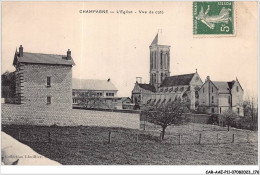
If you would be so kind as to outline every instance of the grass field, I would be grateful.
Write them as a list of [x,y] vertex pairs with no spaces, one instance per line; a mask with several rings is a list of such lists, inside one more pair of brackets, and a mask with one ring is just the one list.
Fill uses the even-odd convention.
[[[183,126],[171,127],[167,128],[165,139],[161,142],[159,137],[160,133],[160,128],[150,124],[146,124],[146,131],[120,128],[96,127],[74,126],[76,127],[66,127],[26,126],[8,125],[2,127],[3,131],[17,139],[20,137],[21,142],[25,143],[37,152],[49,158],[66,165],[113,165],[117,164],[144,165],[233,165],[257,165],[257,156],[258,152],[257,143],[257,132],[248,131],[231,128],[231,131],[227,132],[225,128],[215,126],[196,124],[191,124]],[[112,143],[108,143],[109,132],[112,132],[111,139]],[[233,138],[233,133],[235,133],[235,143],[231,143]],[[201,134],[201,144],[198,144],[199,134]],[[179,145],[179,133],[181,136],[181,145]],[[138,143],[137,139],[138,134]]]

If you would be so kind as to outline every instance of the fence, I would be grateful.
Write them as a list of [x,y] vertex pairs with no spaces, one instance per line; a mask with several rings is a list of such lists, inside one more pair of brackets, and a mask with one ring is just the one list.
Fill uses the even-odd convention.
[[6,130],[8,134],[12,135],[13,137],[22,142],[38,142],[54,144],[61,144],[66,145],[69,147],[76,147],[86,143],[93,142],[101,142],[109,144],[126,143],[136,143],[140,144],[145,143],[155,143],[159,142],[168,143],[175,145],[183,145],[196,144],[200,145],[221,144],[253,143],[257,143],[257,132],[237,132],[219,131],[211,132],[203,131],[205,132],[185,133],[175,133],[167,132],[163,141],[161,132],[155,131],[136,131],[130,132],[122,130],[119,131],[115,130],[110,130],[102,131],[102,129],[97,132],[92,132],[92,130],[84,130],[78,129],[76,131],[70,128],[65,131],[58,127],[54,127],[46,128],[43,130],[38,127],[39,132],[35,132],[37,128],[30,128],[20,129],[18,128],[8,129],[8,125],[7,127],[3,127],[4,132]]
[[216,133],[209,135],[206,133],[186,134],[180,134],[170,135],[166,135],[167,138],[168,136],[167,142],[180,145],[183,144],[199,144],[197,145],[204,144],[227,144],[234,143],[232,144],[239,143],[258,143],[253,135],[248,133],[246,134],[230,133],[226,133],[216,132]]
[[[207,124],[211,124],[215,123],[215,124],[220,126],[224,126],[226,125],[224,121],[218,120],[218,115],[215,115],[215,117],[209,114],[201,114],[189,113],[183,114],[187,116],[188,116],[189,120],[190,123]],[[234,127],[240,129],[245,129],[255,131],[259,130],[258,129],[258,121],[253,121],[244,117],[238,119],[231,124],[231,127]],[[144,113],[141,113],[140,116],[140,128],[145,130],[145,124],[147,123],[148,117],[146,117]]]

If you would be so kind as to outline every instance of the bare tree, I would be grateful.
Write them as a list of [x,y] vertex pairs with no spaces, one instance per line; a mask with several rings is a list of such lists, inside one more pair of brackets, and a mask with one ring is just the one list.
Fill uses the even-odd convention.
[[220,120],[222,120],[228,127],[228,132],[230,128],[230,127],[234,122],[237,117],[238,117],[237,114],[230,109],[225,111],[220,115]]
[[181,125],[186,123],[190,120],[184,115],[184,113],[189,111],[188,108],[188,104],[180,99],[179,97],[178,99],[176,99],[171,102],[164,104],[152,106],[146,106],[144,110],[142,112],[146,117],[148,122],[158,125],[162,127],[162,139],[164,139],[165,133],[166,128],[171,125]]
[[255,96],[247,96],[247,97],[244,102],[243,105],[244,110],[244,114],[245,118],[249,121],[251,121],[251,129],[256,129],[252,127],[256,126],[257,128],[258,120],[258,103],[257,105],[258,100],[257,96],[253,97]]

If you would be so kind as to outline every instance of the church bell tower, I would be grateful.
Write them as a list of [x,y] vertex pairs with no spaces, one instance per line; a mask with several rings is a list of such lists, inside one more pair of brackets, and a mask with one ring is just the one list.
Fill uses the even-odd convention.
[[153,41],[150,46],[150,84],[154,86],[156,89],[156,91],[161,84],[163,82],[164,78],[170,75],[170,70],[169,72],[170,66],[170,45],[168,45],[166,44],[162,34],[162,30],[159,30]]

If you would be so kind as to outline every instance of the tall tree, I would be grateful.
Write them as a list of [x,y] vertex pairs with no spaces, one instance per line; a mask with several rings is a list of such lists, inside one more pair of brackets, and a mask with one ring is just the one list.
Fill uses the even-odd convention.
[[164,104],[157,105],[153,106],[146,106],[144,110],[142,112],[143,115],[145,115],[148,122],[158,125],[162,127],[162,139],[164,139],[166,128],[171,125],[181,125],[187,123],[189,120],[190,119],[183,114],[189,111],[187,103],[178,98],[168,103]]
[[1,75],[1,82],[2,88],[1,86],[2,94],[2,98],[13,98],[15,95],[15,74],[16,73],[7,71]]
[[251,123],[251,129],[257,129],[253,127],[257,127],[258,121],[258,102],[257,104],[258,100],[257,95],[254,96],[256,97],[252,96],[247,96],[245,99],[244,104],[243,102],[244,113],[245,119]]

